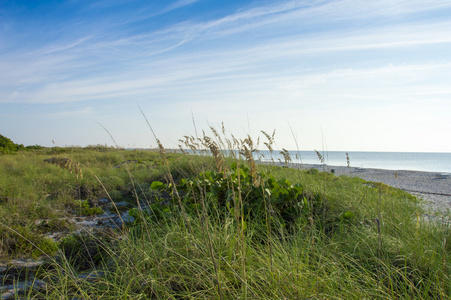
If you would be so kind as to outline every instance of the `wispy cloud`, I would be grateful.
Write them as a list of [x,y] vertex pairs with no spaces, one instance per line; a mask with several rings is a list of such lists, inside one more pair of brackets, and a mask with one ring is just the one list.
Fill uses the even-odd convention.
[[188,5],[190,5],[200,0],[179,0],[172,4],[171,4],[162,10],[160,13],[164,12],[165,13],[169,12],[176,9],[179,9]]
[[56,45],[45,46],[34,53],[32,53],[32,55],[37,56],[45,56],[50,54],[54,54],[54,53],[67,51],[74,48],[80,48],[81,44],[88,42],[92,40],[92,36],[85,36],[74,41],[64,42],[64,43],[60,45],[56,44]]
[[48,114],[49,117],[64,118],[69,118],[67,117],[74,118],[78,118],[86,116],[95,116],[95,112],[93,108],[91,107],[83,107],[83,108],[72,110],[63,110],[51,113]]
[[[115,41],[115,46],[119,43],[127,46],[114,48],[110,51],[103,51],[109,47],[100,41],[100,45],[79,43],[68,48],[62,53],[58,53],[57,49],[47,50],[47,54],[35,55],[25,60],[20,57],[8,62],[2,61],[2,68],[11,71],[0,76],[3,83],[16,89],[9,88],[10,96],[3,94],[2,101],[31,101],[36,102],[85,101],[91,99],[110,98],[112,94],[121,95],[138,95],[163,86],[182,85],[187,82],[222,80],[229,75],[238,78],[259,78],[263,76],[272,77],[273,80],[284,80],[284,72],[295,72],[297,76],[316,72],[307,61],[313,57],[320,58],[329,63],[327,56],[348,51],[378,51],[451,42],[451,23],[439,23],[426,26],[395,26],[383,34],[376,30],[358,30],[344,37],[335,33],[320,33],[314,36],[301,34],[243,45],[234,45],[228,49],[211,51],[208,46],[195,51],[163,55],[163,49],[157,59],[151,59],[155,52],[144,53],[140,51],[149,43],[136,40],[132,47],[124,41]],[[306,68],[301,70],[292,66],[293,59]],[[118,66],[113,73],[109,73],[108,62]],[[84,58],[84,51],[98,58]],[[115,50],[121,53],[120,58],[116,58]],[[351,66],[356,63],[351,61],[347,64]],[[444,58],[437,57],[438,62]]]
[[[198,16],[190,10],[205,3],[199,0],[183,0],[153,3],[137,0],[128,6],[122,1],[93,1],[91,5],[80,7],[77,1],[64,2],[83,12],[86,18],[80,16],[64,19],[42,39],[31,39],[17,45],[22,37],[9,27],[0,34],[0,95],[0,103],[65,104],[82,105],[73,111],[86,116],[98,111],[85,108],[126,101],[152,103],[159,110],[175,104],[184,112],[189,106],[205,111],[219,103],[231,115],[237,106],[256,111],[275,103],[281,107],[291,107],[289,113],[303,109],[320,110],[326,106],[330,109],[345,106],[360,109],[385,105],[413,103],[419,107],[430,101],[443,106],[451,93],[451,89],[445,79],[451,77],[451,22],[444,12],[451,12],[451,1],[391,0],[367,1],[346,0],[328,1],[319,0],[305,1],[249,2],[225,13],[219,12]],[[27,28],[27,36],[31,38],[37,28]],[[96,11],[105,13],[96,19]],[[172,19],[172,12],[179,17]]]

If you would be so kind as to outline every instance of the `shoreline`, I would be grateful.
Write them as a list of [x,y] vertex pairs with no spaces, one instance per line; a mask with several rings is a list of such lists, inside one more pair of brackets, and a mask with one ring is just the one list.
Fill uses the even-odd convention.
[[[405,191],[423,200],[424,200],[424,208],[431,213],[437,212],[444,213],[451,211],[451,174],[440,172],[412,171],[408,170],[395,170],[368,168],[364,168],[341,166],[336,166],[316,164],[310,164],[288,163],[289,167],[303,170],[307,170],[312,168],[333,173],[337,176],[342,176],[359,177],[367,181],[380,182]],[[277,163],[274,165],[284,166],[284,163]]]

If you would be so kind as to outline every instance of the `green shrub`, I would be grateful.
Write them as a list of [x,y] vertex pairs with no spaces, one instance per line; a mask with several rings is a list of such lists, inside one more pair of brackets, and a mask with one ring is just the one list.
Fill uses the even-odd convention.
[[0,135],[0,153],[5,154],[11,153],[16,151],[25,149],[26,148],[22,145],[15,144],[13,141],[8,138],[2,135]]
[[103,213],[103,211],[100,207],[96,206],[92,206],[90,205],[88,200],[82,200],[76,205],[77,207],[77,213],[81,215],[90,216],[90,215],[99,214]]
[[30,146],[26,146],[25,149],[28,150],[41,150],[45,148],[39,145],[28,145]]
[[[235,163],[228,171],[219,172],[211,171],[201,173],[193,179],[181,179],[176,188],[183,196],[182,201],[185,211],[197,215],[203,207],[200,203],[204,202],[207,213],[217,213],[232,216],[247,222],[261,223],[269,218],[273,226],[287,228],[300,222],[306,224],[309,216],[319,214],[323,205],[321,196],[316,194],[306,194],[301,184],[293,184],[287,179],[276,179],[269,173],[255,173],[253,176],[247,166],[239,166]],[[174,207],[178,207],[178,201],[173,197],[170,205],[162,204],[166,201],[160,198],[160,203],[155,203],[149,206],[151,213],[132,211],[131,214],[139,224],[142,218],[147,216],[158,222],[163,221],[175,212]],[[172,187],[155,180],[151,185],[152,189],[161,193],[165,190],[172,191]],[[349,219],[352,214],[348,213],[342,219]]]
[[58,247],[52,240],[39,233],[34,232],[28,227],[19,225],[14,228],[3,231],[0,236],[1,240],[0,244],[2,248],[0,252],[4,252],[8,256],[15,257],[19,257],[24,255],[28,255],[35,259],[36,259],[43,255],[47,255],[51,256],[54,255]]
[[306,173],[311,175],[315,175],[319,173],[319,170],[315,168],[311,168],[307,170]]

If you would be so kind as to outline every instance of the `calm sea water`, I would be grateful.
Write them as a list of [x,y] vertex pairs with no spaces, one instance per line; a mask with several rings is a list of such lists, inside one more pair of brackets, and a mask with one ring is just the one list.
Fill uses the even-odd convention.
[[[447,173],[451,173],[451,153],[429,153],[407,152],[348,152],[351,167],[374,168],[396,170],[410,170],[434,172]],[[315,151],[289,151],[293,162],[312,164],[321,164],[321,163]],[[320,152],[323,156],[327,165],[336,166],[347,166],[346,152],[336,151],[329,151],[325,152]],[[276,161],[280,160],[284,161],[283,156],[277,151],[273,151],[272,158]],[[269,151],[261,151],[263,161],[271,160],[271,155]]]

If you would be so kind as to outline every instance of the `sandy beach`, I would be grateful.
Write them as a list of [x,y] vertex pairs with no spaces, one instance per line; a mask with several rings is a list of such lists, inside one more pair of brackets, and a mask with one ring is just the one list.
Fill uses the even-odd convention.
[[[349,167],[341,166],[336,166],[309,164],[302,164],[300,169],[306,169],[315,168],[321,171],[333,172],[338,176],[343,175],[355,177],[359,177],[368,181],[381,182],[408,192],[425,201],[425,208],[431,213],[438,212],[445,213],[451,210],[451,174],[447,173],[440,173],[416,171],[378,169]],[[290,164],[290,167],[299,168],[299,164]]]

